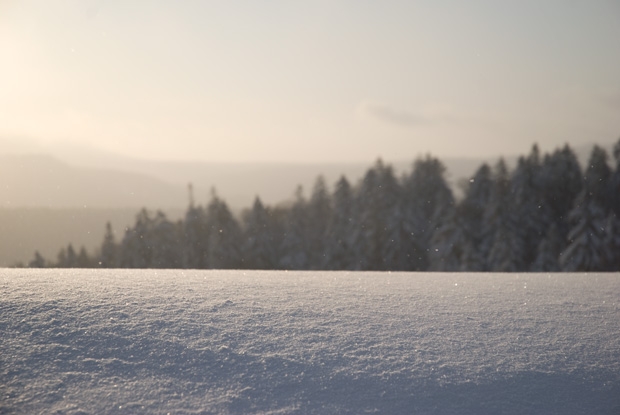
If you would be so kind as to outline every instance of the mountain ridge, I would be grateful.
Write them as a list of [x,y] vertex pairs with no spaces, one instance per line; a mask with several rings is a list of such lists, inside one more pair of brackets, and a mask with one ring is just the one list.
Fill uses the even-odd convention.
[[[352,183],[359,181],[374,162],[284,163],[260,162],[162,161],[133,158],[87,148],[61,146],[29,150],[24,147],[18,152],[0,152],[0,175],[2,182],[0,189],[0,207],[35,207],[68,208],[88,206],[99,208],[143,208],[155,209],[186,208],[188,201],[187,185],[192,183],[197,203],[207,203],[212,189],[236,211],[249,207],[257,196],[265,203],[272,205],[283,203],[292,198],[297,187],[301,185],[308,197],[317,177],[323,175],[329,187],[344,175]],[[458,195],[460,182],[471,176],[484,163],[493,164],[499,159],[480,158],[439,158],[446,168],[446,179]],[[409,172],[415,160],[414,156],[410,161],[382,160],[393,167],[398,176]],[[593,144],[573,147],[583,166],[587,160]],[[519,156],[510,155],[503,157],[509,166],[514,165]],[[603,145],[608,151],[612,143]]]

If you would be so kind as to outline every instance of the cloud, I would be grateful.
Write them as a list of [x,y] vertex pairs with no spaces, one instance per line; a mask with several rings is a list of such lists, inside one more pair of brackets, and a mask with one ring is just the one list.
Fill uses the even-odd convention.
[[426,124],[429,121],[420,114],[417,114],[411,111],[401,109],[390,106],[386,104],[369,101],[362,101],[358,106],[358,112],[365,116],[369,116],[391,124],[409,127]]
[[426,107],[421,111],[413,111],[406,109],[398,108],[390,105],[369,100],[364,100],[358,104],[357,112],[364,117],[368,117],[376,119],[386,123],[403,127],[412,127],[423,126],[433,124],[443,124],[451,122],[455,119],[450,115],[450,111],[445,106],[430,106]]

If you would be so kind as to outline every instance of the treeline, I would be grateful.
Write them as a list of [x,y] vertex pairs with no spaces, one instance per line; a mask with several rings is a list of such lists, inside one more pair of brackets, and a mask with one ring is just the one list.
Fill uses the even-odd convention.
[[465,185],[463,198],[456,200],[445,179],[445,169],[439,160],[430,156],[416,160],[410,173],[398,178],[391,167],[379,160],[355,186],[342,176],[331,193],[322,177],[318,178],[308,199],[298,187],[293,202],[285,206],[265,206],[257,196],[253,205],[236,218],[214,191],[207,206],[196,205],[192,197],[184,219],[172,223],[162,212],[152,213],[144,209],[138,213],[133,227],[127,228],[121,240],[116,240],[109,222],[101,248],[91,257],[83,247],[77,253],[71,245],[61,250],[56,261],[48,261],[37,252],[29,267],[62,267],[331,270],[478,271],[508,272],[525,271],[620,271],[620,139],[613,148],[612,167],[606,150],[595,145],[585,170],[581,168],[575,154],[568,145],[543,156],[535,144],[528,156],[521,157],[511,172],[501,158],[493,167],[483,164]]

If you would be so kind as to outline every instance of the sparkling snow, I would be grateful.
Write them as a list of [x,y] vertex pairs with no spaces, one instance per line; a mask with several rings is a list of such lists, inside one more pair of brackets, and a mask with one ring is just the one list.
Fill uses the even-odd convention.
[[366,413],[413,414],[620,414],[620,274],[450,274],[311,272],[104,270],[30,270],[0,269],[0,414],[212,414]]

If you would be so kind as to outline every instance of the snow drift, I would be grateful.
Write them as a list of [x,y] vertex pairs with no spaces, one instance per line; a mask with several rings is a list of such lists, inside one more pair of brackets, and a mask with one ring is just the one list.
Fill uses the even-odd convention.
[[89,270],[0,270],[0,414],[106,414],[379,413],[402,414],[620,414],[620,274],[430,274],[396,273]]

